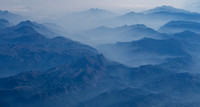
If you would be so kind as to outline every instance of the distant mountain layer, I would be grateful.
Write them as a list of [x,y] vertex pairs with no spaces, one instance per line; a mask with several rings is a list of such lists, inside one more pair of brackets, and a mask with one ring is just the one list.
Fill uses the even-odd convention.
[[179,9],[169,6],[160,6],[162,7],[157,7],[153,9],[148,10],[140,13],[130,12],[120,16],[114,19],[110,20],[110,23],[112,23],[112,22],[119,25],[120,24],[138,24],[138,23],[147,25],[155,29],[157,29],[164,24],[170,21],[175,20],[179,20],[194,21],[198,21],[199,17],[200,19],[200,14],[195,12],[191,12],[183,9]]
[[181,20],[194,21],[198,21],[200,17],[200,14],[196,12],[191,12],[183,9],[179,9],[174,7],[168,6],[161,6],[151,9],[147,10],[143,12],[135,12],[131,11],[121,15],[121,14],[112,13],[112,12],[106,10],[95,8],[94,8],[84,11],[68,14],[67,14],[61,18],[59,18],[56,22],[61,26],[68,30],[68,31],[73,33],[77,33],[77,31],[82,31],[94,28],[100,26],[105,26],[114,27],[126,25],[140,24],[144,24],[152,28],[157,29],[164,24],[172,20]]
[[105,56],[111,59],[122,63],[127,65],[136,67],[137,66],[149,64],[159,65],[160,67],[169,68],[172,70],[179,71],[181,70],[188,71],[189,68],[191,72],[196,71],[198,72],[199,60],[200,60],[199,55],[200,51],[199,47],[200,45],[199,40],[200,42],[200,35],[196,33],[189,31],[182,31],[184,32],[174,34],[162,39],[145,38],[140,40],[128,42],[119,42],[115,44],[111,44],[99,45],[98,48]]
[[95,27],[101,26],[103,23],[103,25],[106,24],[107,20],[117,16],[116,14],[106,10],[96,8],[92,8],[87,10],[79,12],[78,12],[67,14],[60,18],[56,21],[59,25],[71,32],[74,33],[75,33],[86,30],[91,29]]
[[12,24],[8,21],[4,19],[0,19],[0,29],[1,29],[11,26]]
[[[76,39],[84,43],[88,43],[92,45],[96,45],[110,43],[115,43],[119,41],[123,41],[126,42],[128,41],[141,39],[145,37],[158,38],[163,38],[167,35],[158,32],[153,29],[150,28],[146,26],[141,24],[136,24],[138,25],[132,25],[128,26],[126,25],[119,27],[112,28],[104,27],[104,26],[93,29],[87,31],[82,33],[75,38]],[[82,39],[79,39],[80,38]]]
[[109,11],[96,8],[92,8],[90,9],[85,11],[79,12],[78,12],[74,15],[79,15],[77,14],[84,15],[90,15],[99,16],[108,15],[112,15],[113,13]]
[[184,57],[188,57],[190,56],[185,49],[185,48],[182,42],[176,39],[171,39],[173,38],[167,39],[159,39],[145,38],[137,41],[125,42],[119,42],[113,45],[111,44],[104,45],[100,45],[98,49],[102,52],[108,57],[112,59],[123,63],[124,64],[131,66],[138,66],[148,64],[159,64],[164,62],[167,58]]
[[25,18],[17,14],[12,13],[8,11],[1,11],[0,9],[0,19],[4,19],[9,21],[11,23],[16,24],[20,22],[21,21],[25,20]]
[[159,31],[166,33],[172,33],[170,34],[186,31],[184,30],[189,30],[193,32],[200,33],[200,23],[189,21],[171,21],[169,22],[160,28]]
[[175,8],[171,6],[162,5],[164,6],[157,7],[143,12],[143,13],[148,14],[156,13],[160,12],[164,12],[175,13],[192,13],[188,11],[187,10]]

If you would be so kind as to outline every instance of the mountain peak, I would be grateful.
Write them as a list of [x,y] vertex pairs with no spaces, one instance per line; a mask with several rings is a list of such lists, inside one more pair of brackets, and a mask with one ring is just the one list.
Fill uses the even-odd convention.
[[117,28],[142,28],[140,29],[149,28],[143,24],[138,24],[134,25],[125,25]]
[[38,33],[35,29],[30,26],[21,26],[14,31],[19,32],[26,34],[34,34]]
[[176,9],[174,7],[166,5],[163,5],[155,8],[159,9],[157,8],[164,9]]
[[105,10],[97,8],[93,8],[89,9],[89,11],[94,12],[104,12],[102,11],[106,12],[105,11],[107,12],[107,10]]
[[54,40],[56,42],[61,42],[59,43],[64,42],[74,42],[72,40],[61,36],[58,36],[51,39]]
[[70,15],[76,15],[76,17],[80,17],[81,15],[81,17],[90,18],[92,17],[97,18],[102,18],[110,16],[114,15],[113,14],[113,13],[109,11],[97,8],[92,8],[90,9],[78,12],[73,13]]
[[131,18],[135,16],[139,16],[138,15],[140,16],[145,14],[141,13],[137,13],[133,11],[129,12],[121,16],[123,19],[124,17],[129,18],[130,17]]
[[189,30],[185,30],[182,32],[174,34],[175,35],[198,35],[196,33]]
[[87,12],[85,13],[96,14],[108,14],[112,13],[112,12],[102,9],[96,8],[92,8],[90,9],[84,12]]
[[25,21],[23,21],[18,24],[18,26],[33,26],[34,24],[29,20]]
[[147,26],[143,24],[135,24],[137,25],[132,25],[133,28],[133,26],[143,28],[147,28]]
[[37,32],[34,27],[35,27],[34,23],[29,20],[25,21],[20,22],[18,25],[16,25],[17,30],[16,28],[16,31],[24,32],[28,33],[29,32],[33,32],[31,33],[36,32]]
[[96,8],[92,8],[89,10],[94,11],[101,11],[103,9]]

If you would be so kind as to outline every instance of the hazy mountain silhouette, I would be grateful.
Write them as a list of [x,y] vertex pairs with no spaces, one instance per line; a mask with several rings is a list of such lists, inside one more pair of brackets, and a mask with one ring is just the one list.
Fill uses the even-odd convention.
[[169,22],[160,28],[159,31],[166,33],[172,33],[170,34],[182,32],[186,30],[189,30],[193,32],[200,33],[199,31],[200,25],[200,23],[188,21],[171,21]]
[[198,21],[199,17],[200,19],[200,14],[195,12],[192,12],[182,9],[175,8],[171,6],[160,6],[162,7],[157,7],[153,9],[147,10],[140,13],[130,12],[120,16],[115,19],[112,20],[114,20],[113,23],[115,23],[119,25],[122,24],[144,24],[151,27],[155,29],[157,29],[164,24],[170,21],[175,20],[179,20],[194,21]]
[[10,22],[4,19],[0,19],[0,29],[3,29],[12,25]]
[[182,9],[175,8],[171,6],[162,5],[164,6],[157,7],[146,11],[144,11],[141,13],[148,14],[156,13],[163,12],[176,13],[190,13],[192,12]]
[[[74,32],[77,33],[77,32],[86,30],[91,29],[95,27],[101,26],[103,23],[106,24],[107,20],[112,18],[116,16],[116,14],[109,11],[96,8],[91,8],[91,9],[83,11],[71,13],[70,14],[66,14],[66,15],[57,20],[58,24],[66,29],[71,33],[71,32],[74,33]],[[89,23],[91,24],[88,24]]]
[[25,20],[25,17],[21,16],[17,14],[12,13],[8,11],[1,11],[0,9],[0,19],[5,19],[9,21],[11,23],[16,24],[20,22],[21,21]]
[[109,43],[115,43],[119,41],[124,41],[124,42],[141,39],[145,37],[158,38],[165,38],[166,35],[158,32],[153,29],[146,26],[142,24],[138,24],[136,25],[132,25],[128,26],[126,25],[118,27],[111,28],[102,26],[103,27],[97,27],[99,28],[92,29],[74,36],[74,39],[76,39],[84,43],[92,45],[106,44]]
[[181,57],[185,57],[190,56],[185,49],[184,46],[181,41],[174,39],[159,39],[145,38],[137,41],[125,42],[119,42],[115,44],[114,45],[110,44],[99,46],[99,50],[101,50],[107,57],[112,59],[123,63],[132,66],[136,66],[148,64],[158,64],[162,63],[168,58]]

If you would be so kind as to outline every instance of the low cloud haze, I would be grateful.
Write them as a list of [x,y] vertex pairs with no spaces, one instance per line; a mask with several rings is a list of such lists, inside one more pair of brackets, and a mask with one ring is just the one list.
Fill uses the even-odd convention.
[[41,0],[0,0],[0,9],[3,10],[8,10],[12,11],[29,15],[34,14],[40,15],[40,17],[51,14],[56,14],[67,13],[84,10],[91,8],[98,8],[105,9],[116,12],[123,12],[132,10],[135,11],[141,11],[155,7],[162,5],[170,5],[178,8],[182,8],[189,7],[185,4],[192,4],[196,1],[179,0],[173,1],[175,0],[58,0],[54,1],[50,0],[43,0],[41,3]]

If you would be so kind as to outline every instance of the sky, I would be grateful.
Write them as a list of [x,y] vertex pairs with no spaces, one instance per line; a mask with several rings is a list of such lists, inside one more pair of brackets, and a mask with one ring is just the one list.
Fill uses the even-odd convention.
[[[194,11],[199,11],[198,7],[200,6],[200,5],[196,5],[198,0],[0,0],[0,9],[3,10],[7,10],[20,13],[34,14],[43,15],[55,13],[59,14],[60,13],[67,13],[79,11],[84,10],[91,8],[97,8],[109,10],[115,12],[131,11],[135,11],[137,12],[152,8],[163,5],[167,5],[174,6],[174,7],[188,9]],[[194,7],[190,5],[195,5],[195,9],[190,7]],[[197,3],[200,4],[200,2]]]

